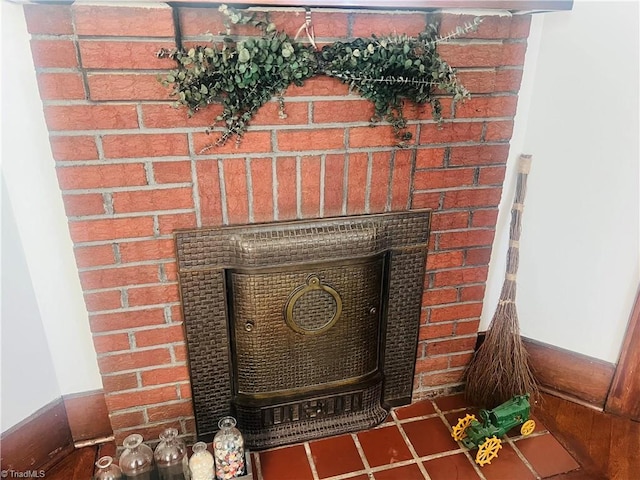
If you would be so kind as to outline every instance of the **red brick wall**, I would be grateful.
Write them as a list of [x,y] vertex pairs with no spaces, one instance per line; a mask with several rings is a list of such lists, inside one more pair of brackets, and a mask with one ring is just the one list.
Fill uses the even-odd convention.
[[[118,441],[134,430],[154,439],[164,427],[175,426],[185,434],[194,433],[194,427],[172,238],[176,228],[259,222],[423,208],[434,209],[415,382],[415,398],[458,385],[475,343],[521,75],[530,18],[487,18],[475,34],[439,47],[474,97],[451,114],[448,100],[444,100],[447,121],[440,130],[432,121],[428,109],[406,108],[416,140],[410,149],[398,150],[389,126],[368,127],[373,107],[332,78],[317,77],[286,92],[288,119],[280,120],[275,102],[263,107],[239,148],[232,145],[201,152],[212,140],[203,129],[215,115],[215,106],[188,119],[184,110],[172,109],[167,90],[156,79],[174,64],[153,55],[160,47],[174,47],[174,27],[171,8],[162,4],[146,7],[27,5],[25,9],[42,100],[97,354],[112,423]],[[313,12],[316,35],[322,44],[357,35],[420,32],[428,17],[426,13],[373,13],[334,10]],[[217,9],[181,8],[181,31],[187,44],[202,42],[223,28]],[[304,21],[299,11],[276,11],[272,18],[292,34]],[[441,16],[443,34],[470,18],[448,14]]]

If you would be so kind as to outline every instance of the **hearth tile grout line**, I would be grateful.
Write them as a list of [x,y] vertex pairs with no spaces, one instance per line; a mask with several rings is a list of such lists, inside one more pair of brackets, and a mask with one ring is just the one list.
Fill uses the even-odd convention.
[[[444,412],[440,409],[435,400],[431,400],[432,405],[436,411],[439,417],[449,432],[452,433],[452,427],[445,415],[445,413],[454,413],[460,411],[466,411],[470,407],[466,407],[462,409],[454,409],[450,411]],[[455,442],[461,447],[462,452],[471,465],[474,470],[480,478],[482,480],[487,480],[486,478],[472,457],[470,453],[469,449],[466,448],[458,441]]]
[[307,459],[312,473],[313,479],[314,480],[320,480],[317,471],[313,458],[309,443],[310,442],[306,441],[303,444]]
[[549,432],[535,432],[525,437],[521,435],[514,439],[505,434],[506,441],[513,449],[519,458],[538,480],[542,479],[542,477],[534,468],[523,453],[522,453],[515,443],[519,440],[521,440],[524,438],[533,438],[545,435],[550,434]]
[[260,457],[260,452],[255,452],[254,458],[255,462],[254,466],[257,475],[257,479],[255,480],[264,480],[261,464]]
[[358,452],[358,453],[367,473],[371,473],[371,467],[366,457],[365,453],[356,433],[351,433],[351,436],[354,443]]
[[419,457],[415,449],[403,428],[397,417],[396,412],[392,410],[391,415],[394,420],[394,423],[399,431],[412,456],[416,462],[417,465],[425,480],[432,480],[425,468],[423,462],[419,460]]

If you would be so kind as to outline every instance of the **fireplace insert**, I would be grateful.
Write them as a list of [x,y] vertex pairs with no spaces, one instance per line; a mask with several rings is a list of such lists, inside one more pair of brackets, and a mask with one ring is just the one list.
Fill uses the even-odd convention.
[[198,438],[208,440],[215,434],[218,418],[230,414],[235,415],[249,447],[257,449],[368,428],[383,421],[390,406],[410,403],[411,397],[430,220],[429,210],[292,222],[199,229],[176,233],[180,285]]

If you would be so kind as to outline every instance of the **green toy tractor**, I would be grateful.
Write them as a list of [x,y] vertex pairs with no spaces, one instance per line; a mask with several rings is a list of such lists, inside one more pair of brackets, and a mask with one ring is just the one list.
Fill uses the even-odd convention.
[[475,460],[478,465],[483,466],[490,463],[497,455],[502,446],[500,438],[513,427],[521,425],[520,433],[524,436],[531,434],[535,428],[535,420],[529,419],[530,411],[529,394],[512,397],[513,398],[492,410],[481,410],[479,414],[483,423],[478,421],[474,415],[468,414],[459,420],[455,427],[453,427],[452,437],[469,449],[478,448]]

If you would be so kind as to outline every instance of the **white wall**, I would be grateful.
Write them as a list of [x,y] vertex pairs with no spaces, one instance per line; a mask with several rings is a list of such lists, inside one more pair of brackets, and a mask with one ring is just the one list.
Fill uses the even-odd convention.
[[3,179],[2,180],[1,214],[2,218],[2,254],[1,323],[1,342],[0,361],[2,401],[0,411],[0,431],[5,431],[43,406],[60,396],[60,392],[51,356],[21,242]]
[[[36,305],[27,307],[39,311],[51,355],[57,381],[62,395],[96,389],[102,387],[76,267],[61,197],[57,182],[33,66],[22,6],[1,1],[2,29],[2,170],[17,226],[17,234],[22,244],[35,296]],[[12,278],[4,268],[10,268],[12,264],[3,265],[3,273]],[[31,380],[25,373],[24,378],[25,385]],[[18,365],[5,365],[4,368],[18,368]],[[6,393],[3,388],[3,400]]]
[[560,12],[536,16],[533,24],[512,148],[508,176],[510,182],[502,200],[499,229],[494,248],[482,325],[486,328],[495,309],[503,277],[510,204],[512,200],[515,159],[521,152],[534,154],[524,215],[517,303],[522,334],[527,337],[607,361],[616,363],[640,278],[640,242],[638,79],[639,57],[638,2],[586,2],[577,0],[572,12]]

